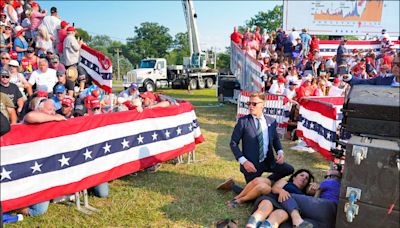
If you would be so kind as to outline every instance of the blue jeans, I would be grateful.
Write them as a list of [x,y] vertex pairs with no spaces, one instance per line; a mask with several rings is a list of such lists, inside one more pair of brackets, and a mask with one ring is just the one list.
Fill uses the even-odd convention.
[[29,215],[32,216],[36,216],[44,214],[47,210],[49,205],[49,201],[46,201],[32,205],[28,207]]
[[102,198],[104,198],[108,197],[109,191],[108,182],[104,182],[106,183],[103,183],[92,188],[93,191],[95,196]]

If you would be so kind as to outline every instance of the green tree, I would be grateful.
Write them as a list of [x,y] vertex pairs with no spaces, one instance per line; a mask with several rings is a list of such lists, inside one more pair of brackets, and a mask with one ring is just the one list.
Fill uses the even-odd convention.
[[85,43],[89,43],[91,40],[91,36],[88,34],[89,33],[81,28],[76,28],[76,37],[80,37]]
[[151,57],[159,58],[166,57],[168,52],[167,51],[171,48],[173,44],[173,40],[172,36],[168,33],[169,29],[157,23],[149,22],[143,22],[139,27],[135,25],[135,31],[134,29],[135,36],[131,38],[127,38],[127,43],[126,47],[123,47],[123,54],[134,64],[138,64],[142,58]]
[[278,5],[273,8],[273,9],[266,12],[261,11],[249,20],[248,19],[245,23],[247,28],[248,27],[252,29],[252,31],[255,27],[259,27],[262,29],[267,31],[268,32],[274,31],[283,26],[283,5]]
[[188,34],[187,32],[185,33],[177,33],[174,38],[173,45],[173,50],[169,52],[167,56],[167,60],[168,64],[177,65],[182,65],[183,63],[183,58],[185,57],[189,57],[190,53],[190,50],[188,42]]

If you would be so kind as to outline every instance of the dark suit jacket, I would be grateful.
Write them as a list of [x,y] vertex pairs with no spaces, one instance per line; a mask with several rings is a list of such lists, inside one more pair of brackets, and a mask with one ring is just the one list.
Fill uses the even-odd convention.
[[[257,136],[257,130],[253,118],[251,114],[239,118],[238,120],[231,137],[230,146],[232,151],[237,161],[242,155],[248,160],[252,162],[257,170],[264,167],[270,168],[276,165],[275,158],[273,151],[277,152],[277,151],[283,149],[276,130],[277,124],[276,120],[274,118],[264,115],[267,123],[269,140],[267,156],[264,162],[264,164],[260,164],[259,159],[259,146]],[[240,169],[242,173],[246,172],[242,164]],[[241,139],[242,143],[242,151],[239,147],[239,143]]]

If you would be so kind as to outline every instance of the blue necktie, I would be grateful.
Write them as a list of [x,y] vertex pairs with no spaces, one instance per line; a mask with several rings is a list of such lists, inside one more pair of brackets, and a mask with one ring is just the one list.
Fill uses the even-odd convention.
[[264,149],[263,133],[262,131],[261,122],[259,118],[256,118],[258,122],[257,135],[258,142],[259,146],[259,162],[263,162],[265,158]]

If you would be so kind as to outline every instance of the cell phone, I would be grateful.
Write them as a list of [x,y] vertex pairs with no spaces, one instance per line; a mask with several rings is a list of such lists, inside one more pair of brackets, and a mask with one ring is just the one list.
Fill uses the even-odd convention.
[[73,27],[75,27],[74,21],[72,24]]

